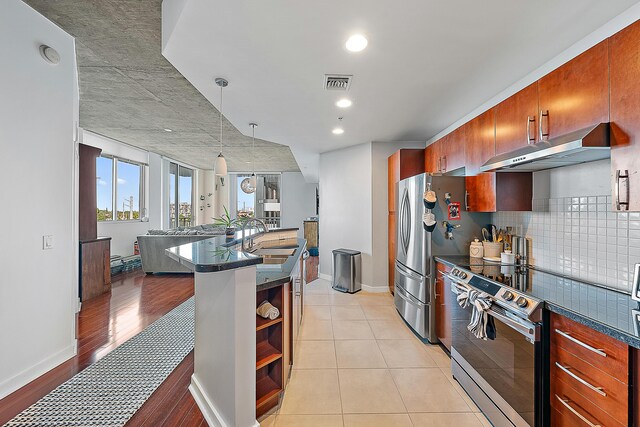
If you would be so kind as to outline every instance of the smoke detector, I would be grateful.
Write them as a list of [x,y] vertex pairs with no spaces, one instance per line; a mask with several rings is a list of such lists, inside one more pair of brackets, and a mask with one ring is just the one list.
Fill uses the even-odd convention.
[[325,74],[324,83],[324,89],[329,90],[348,91],[350,87],[353,77],[353,75],[327,74]]

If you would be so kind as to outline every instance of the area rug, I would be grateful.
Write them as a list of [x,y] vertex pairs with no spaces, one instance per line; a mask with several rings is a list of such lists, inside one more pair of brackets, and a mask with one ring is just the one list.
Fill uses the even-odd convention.
[[5,425],[11,427],[74,426],[123,426],[135,413],[194,347],[194,300],[191,298],[162,317],[101,359],[77,374],[11,420]]

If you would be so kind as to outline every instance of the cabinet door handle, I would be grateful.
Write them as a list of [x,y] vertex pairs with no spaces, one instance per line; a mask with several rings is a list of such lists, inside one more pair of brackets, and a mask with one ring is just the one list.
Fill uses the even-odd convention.
[[570,371],[571,367],[561,365],[557,360],[555,363],[556,366],[574,379],[602,396],[608,395],[604,391],[602,387],[596,387],[574,373]]
[[441,172],[441,158],[440,156],[437,160],[437,168],[436,172]]
[[443,172],[446,172],[447,170],[447,157],[445,156],[443,156]]
[[548,123],[549,115],[549,114],[548,110],[540,110],[539,129],[539,140],[540,142],[545,141],[549,135],[548,124],[547,127],[547,131],[546,134],[543,130],[543,118],[546,117]]
[[[628,210],[629,206],[629,175],[628,170],[621,170],[617,169],[616,172],[616,183],[615,188],[616,206],[616,210]],[[626,197],[624,202],[620,200],[620,182],[622,178],[627,180],[626,194],[627,192]],[[624,206],[624,209],[621,207]]]
[[603,357],[607,357],[607,354],[602,350],[604,349],[597,349],[573,337],[568,333],[562,331],[558,329],[555,329],[555,332],[562,336],[579,345],[586,349],[591,351]]
[[469,207],[468,200],[469,192],[465,190],[464,200],[465,206],[465,210],[468,211],[469,211]]
[[535,137],[531,138],[531,127],[532,123],[535,124],[535,116],[528,116],[527,119],[527,126],[526,130],[527,136],[527,144],[530,144],[535,143]]
[[570,406],[570,402],[568,399],[564,399],[560,397],[556,394],[555,396],[559,402],[575,415],[582,421],[590,427],[601,427],[601,425],[599,424],[595,424],[588,420],[584,415],[580,414],[577,410]]

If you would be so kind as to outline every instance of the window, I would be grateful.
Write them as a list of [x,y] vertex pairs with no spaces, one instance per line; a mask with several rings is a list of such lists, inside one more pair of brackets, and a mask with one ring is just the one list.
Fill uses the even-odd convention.
[[97,221],[125,221],[141,219],[144,206],[143,198],[144,170],[144,165],[115,157],[101,156],[96,159],[97,185]]
[[105,157],[98,157],[96,161],[97,201],[97,221],[113,221],[113,159]]
[[281,174],[256,174],[256,192],[249,194],[243,192],[241,186],[242,181],[251,175],[245,174],[239,174],[235,176],[235,184],[231,191],[231,207],[235,201],[235,212],[237,216],[247,215],[256,217],[264,221],[269,228],[276,228],[280,227],[280,214],[281,206],[280,202]]
[[190,226],[194,224],[194,219],[192,215],[194,184],[193,186],[194,170],[174,163],[170,163],[169,170],[169,210],[170,228],[175,228],[179,226]]

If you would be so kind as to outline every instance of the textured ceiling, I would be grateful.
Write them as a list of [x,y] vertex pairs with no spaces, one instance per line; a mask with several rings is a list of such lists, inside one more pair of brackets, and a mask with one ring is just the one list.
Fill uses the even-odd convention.
[[[160,154],[202,169],[211,169],[219,150],[219,112],[161,55],[161,0],[24,0],[28,4],[76,38],[77,58],[80,86],[80,127],[146,150]],[[256,138],[256,171],[299,171],[298,166],[289,147]],[[251,138],[245,136],[224,118],[224,152],[230,171],[246,171],[251,169]],[[243,131],[250,134],[248,123]],[[260,126],[255,130],[259,136]],[[174,130],[166,133],[165,128]]]

